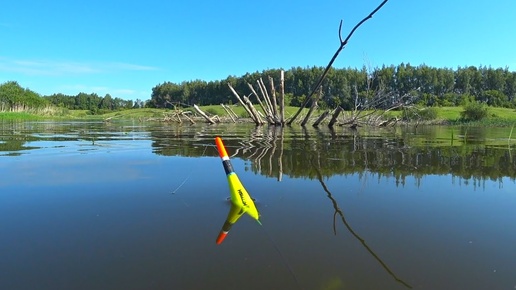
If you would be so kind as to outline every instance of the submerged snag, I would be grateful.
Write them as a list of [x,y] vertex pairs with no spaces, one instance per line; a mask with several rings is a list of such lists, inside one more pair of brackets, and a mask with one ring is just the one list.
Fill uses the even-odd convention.
[[[285,123],[284,116],[284,71],[281,70],[279,103],[276,94],[276,90],[273,78],[269,76],[269,81],[270,87],[269,92],[262,78],[258,79],[256,82],[257,90],[249,82],[247,85],[251,92],[250,96],[241,98],[234,88],[229,84],[228,84],[234,96],[237,98],[253,121],[258,125],[268,123],[271,125],[282,125]],[[255,96],[258,102],[262,112],[256,110],[250,99],[251,95]]]
[[198,106],[194,104],[193,106],[196,111],[204,118],[205,118],[207,122],[211,124],[215,124],[215,121],[204,113]]

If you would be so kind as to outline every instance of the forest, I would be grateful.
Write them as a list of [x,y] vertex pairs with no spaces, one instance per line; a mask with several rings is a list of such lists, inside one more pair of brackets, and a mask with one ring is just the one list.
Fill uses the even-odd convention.
[[[454,69],[432,67],[425,65],[414,66],[402,63],[396,66],[384,66],[372,69],[365,67],[360,69],[352,68],[331,69],[324,80],[320,92],[321,96],[318,105],[323,108],[333,108],[340,106],[346,110],[353,109],[356,104],[367,104],[372,99],[381,95],[385,96],[385,102],[378,103],[379,109],[391,107],[400,102],[425,106],[462,106],[473,101],[495,107],[516,108],[516,73],[505,68],[477,67],[471,66]],[[166,82],[156,85],[151,91],[150,100],[126,100],[106,94],[103,98],[95,93],[80,93],[74,96],[58,93],[44,97],[28,88],[24,88],[15,81],[9,81],[0,85],[0,111],[22,111],[28,108],[38,108],[48,106],[54,106],[74,110],[87,110],[92,114],[98,114],[109,111],[146,107],[161,108],[188,107],[194,104],[201,105],[233,104],[238,103],[228,86],[229,83],[239,94],[250,95],[250,90],[247,83],[254,85],[261,77],[268,87],[268,77],[273,77],[278,90],[281,69],[269,69],[261,72],[247,73],[241,77],[229,76],[223,80],[210,81],[196,80],[178,83]],[[323,72],[323,67],[296,67],[285,71],[285,106],[301,106]],[[250,96],[251,101],[256,97]]]
[[130,100],[124,100],[117,97],[113,98],[109,93],[102,97],[94,93],[80,93],[74,96],[65,95],[60,93],[47,96],[43,96],[27,88],[23,88],[15,81],[9,81],[0,85],[0,112],[5,111],[24,111],[52,106],[74,110],[87,110],[91,114],[98,114],[109,111],[143,107],[143,102],[139,100],[134,101]]
[[[352,109],[355,103],[367,104],[368,100],[379,94],[389,95],[389,100],[380,105],[387,107],[399,102],[404,96],[404,102],[426,106],[459,106],[469,102],[476,101],[492,106],[512,108],[516,108],[516,72],[512,72],[507,69],[478,66],[460,67],[454,70],[447,68],[436,68],[425,65],[413,66],[403,63],[396,66],[382,66],[381,68],[369,69],[365,66],[361,69],[350,68],[338,69],[332,68],[323,82],[319,106],[333,108],[339,106],[346,110]],[[180,83],[165,82],[154,87],[148,107],[169,108],[174,106],[209,105],[237,102],[228,87],[228,82],[241,94],[247,95],[251,93],[247,83],[255,85],[257,80],[262,78],[266,84],[269,76],[275,80],[275,86],[278,86],[281,69],[271,69],[260,72],[248,73],[240,77],[230,76],[224,80],[207,82],[201,80],[187,81]],[[306,68],[296,67],[285,71],[285,105],[300,106],[313,88],[324,70],[323,66]]]

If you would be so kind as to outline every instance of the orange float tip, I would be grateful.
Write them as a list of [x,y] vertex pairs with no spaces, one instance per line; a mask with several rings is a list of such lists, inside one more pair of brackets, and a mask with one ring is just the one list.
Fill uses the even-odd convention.
[[221,244],[226,237],[228,233],[228,232],[221,231],[218,236],[216,242],[217,245]]
[[228,155],[224,145],[221,138],[217,136],[215,139],[215,141],[219,154],[219,155],[221,158],[228,157]]

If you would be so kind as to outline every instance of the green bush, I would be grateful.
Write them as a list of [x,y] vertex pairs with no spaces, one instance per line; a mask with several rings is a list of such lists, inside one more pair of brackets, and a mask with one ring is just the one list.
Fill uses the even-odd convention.
[[250,117],[248,113],[247,114],[247,110],[246,112],[245,110],[237,114],[240,118],[248,118]]
[[407,108],[403,110],[402,115],[402,119],[406,121],[424,121],[435,120],[437,117],[438,113],[436,108],[432,107],[410,107],[412,108]]
[[208,108],[204,111],[207,113],[211,115],[218,115],[218,111],[214,108]]
[[472,121],[478,121],[483,119],[487,117],[488,115],[488,108],[485,104],[477,102],[472,102],[464,106],[464,111],[461,112],[461,117],[463,120]]

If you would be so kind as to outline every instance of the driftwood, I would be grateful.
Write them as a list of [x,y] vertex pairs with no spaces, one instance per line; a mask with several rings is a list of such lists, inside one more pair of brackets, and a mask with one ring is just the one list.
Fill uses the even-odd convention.
[[244,96],[244,101],[246,105],[251,113],[251,117],[255,122],[258,125],[266,123],[262,120],[262,119],[258,112],[254,107],[252,103],[248,97],[246,96]]
[[[230,89],[237,99],[242,106],[246,111],[251,118],[252,116],[252,114],[244,102],[232,86],[228,82],[228,85]],[[255,120],[254,120],[255,122],[257,121]]]
[[195,110],[211,124],[215,124],[215,121],[213,120],[202,111],[198,106],[194,104],[193,106]]
[[272,107],[274,119],[276,125],[280,125],[281,123],[279,119],[278,118],[278,107],[276,97],[276,93],[274,85],[274,81],[272,77],[269,76],[269,81],[271,89],[270,88],[271,93],[271,97]]
[[270,118],[270,114],[269,110],[265,101],[262,101],[260,97],[251,84],[247,83],[248,86],[254,95],[255,95],[262,110],[265,114],[266,116],[265,118],[271,122]]
[[229,108],[230,107],[223,104],[221,104],[222,107],[230,117],[234,124],[235,122],[236,124],[236,119],[234,115],[233,116],[234,112]]
[[319,93],[315,99],[314,99],[310,108],[301,124],[303,126],[305,126],[308,121],[308,120],[313,112],[317,107],[318,106],[317,104],[322,95],[322,87],[319,88],[321,88]]
[[284,125],[285,121],[285,110],[284,112],[285,107],[284,98],[285,98],[284,85],[284,72],[282,69],[280,72],[280,100],[279,104],[280,110],[279,115],[280,113],[280,121],[281,125]]
[[257,82],[260,91],[265,104],[267,108],[266,114],[268,115],[269,122],[272,124],[276,123],[275,116],[275,115],[271,101],[269,98],[266,87],[265,86],[262,79],[260,78]]
[[318,127],[321,122],[329,115],[330,111],[328,110],[327,110],[321,114],[317,120],[313,123],[313,127]]
[[227,105],[225,105],[226,108],[234,118],[236,120],[240,117],[232,110],[231,106]]
[[[269,83],[269,91],[262,78],[256,80],[257,90],[250,83],[246,83],[252,93],[247,98],[245,97],[241,98],[239,94],[234,89],[229,83],[228,85],[232,92],[245,109],[249,115],[258,126],[267,122],[272,125],[278,125],[283,126],[285,123],[285,91],[284,86],[285,79],[283,70],[281,70],[279,90],[279,97],[272,77],[268,77]],[[255,95],[261,109],[261,112],[255,109],[250,99],[251,95]]]
[[279,105],[278,101],[275,87],[273,78],[269,76],[270,91],[270,95],[265,84],[261,78],[256,81],[259,93],[255,89],[251,84],[247,83],[247,84],[251,91],[256,97],[264,114],[265,114],[265,119],[272,125],[283,125],[285,121],[284,118],[284,106],[285,108],[284,99],[285,94],[284,91],[284,72],[285,71],[281,70],[280,84],[280,88]]
[[195,121],[191,118],[188,116],[186,112],[182,112],[181,115],[187,119],[188,120],[189,120],[191,124],[195,124]]
[[331,129],[333,126],[336,122],[339,115],[343,109],[341,106],[338,106],[334,112],[330,121],[328,125]]
[[235,95],[240,103],[244,108],[250,117],[255,123],[256,125],[260,125],[264,124],[264,122],[257,113],[256,110],[253,105],[248,98],[244,96],[244,100],[242,100],[242,99],[233,87],[228,82],[228,85],[233,94]]

